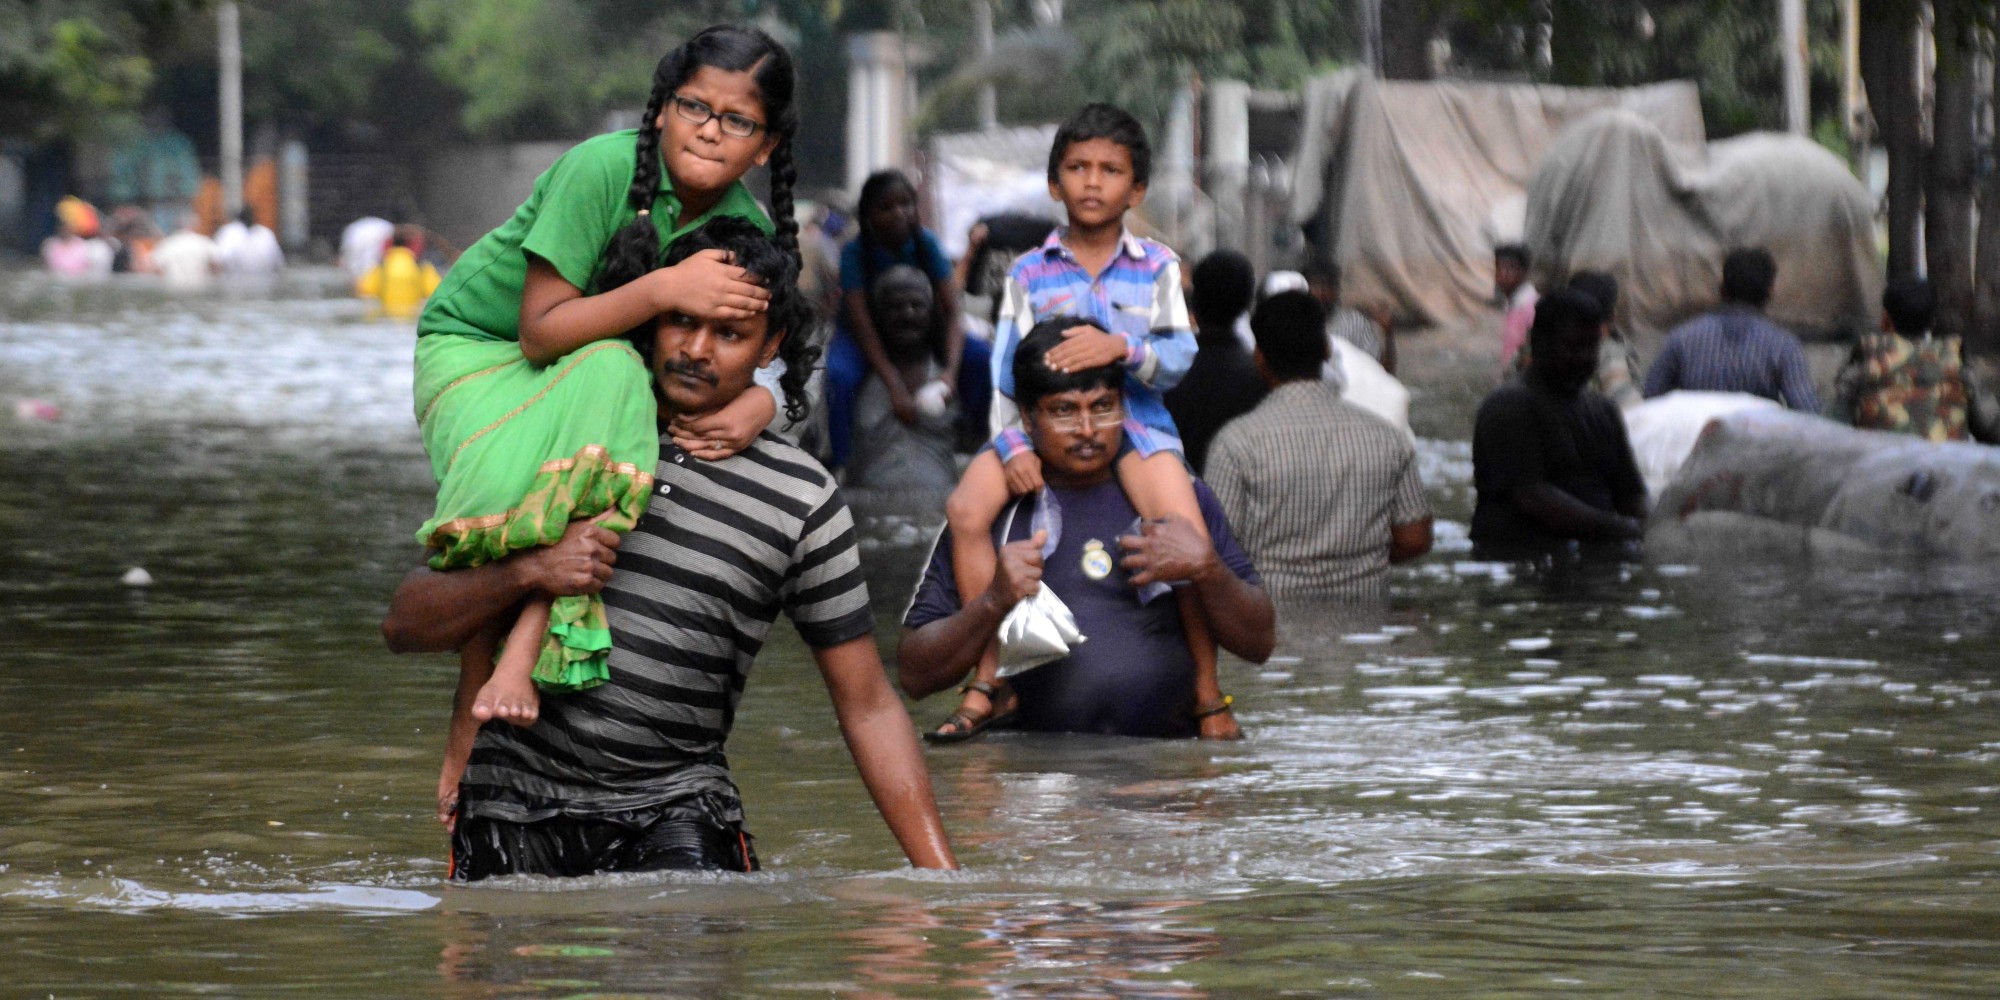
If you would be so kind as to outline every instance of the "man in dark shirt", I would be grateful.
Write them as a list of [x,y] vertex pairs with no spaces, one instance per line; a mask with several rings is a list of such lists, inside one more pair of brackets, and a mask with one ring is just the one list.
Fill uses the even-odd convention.
[[1478,410],[1473,439],[1474,478],[1478,496],[1470,534],[1481,556],[1503,558],[1533,555],[1586,543],[1628,543],[1642,536],[1647,495],[1618,409],[1606,398],[1585,388],[1596,369],[1602,313],[1595,299],[1571,288],[1540,299],[1530,332],[1531,362],[1526,373],[1491,393]]
[[1163,398],[1184,443],[1186,457],[1197,472],[1204,470],[1209,444],[1226,423],[1256,407],[1268,390],[1252,357],[1235,330],[1235,324],[1249,306],[1255,291],[1254,269],[1247,256],[1227,249],[1211,252],[1193,269],[1189,306],[1196,328],[1197,354],[1187,374]]
[[[1065,658],[1008,678],[1018,704],[1017,725],[1031,730],[1167,737],[1193,737],[1201,717],[1227,712],[1231,700],[1218,690],[1200,691],[1175,601],[1199,600],[1219,645],[1247,661],[1262,662],[1274,646],[1274,610],[1248,559],[1236,545],[1214,496],[1198,483],[1196,490],[1212,546],[1189,525],[1173,518],[1143,525],[1112,472],[1121,437],[1123,369],[1118,364],[1067,374],[1049,370],[1042,358],[1063,340],[1061,323],[1047,323],[1025,337],[1014,355],[1014,380],[1025,429],[1041,463],[1047,490],[1023,500],[996,524],[1000,558],[991,588],[968,603],[961,601],[953,580],[950,534],[941,532],[906,616],[898,656],[899,680],[918,699],[964,679],[1010,609],[1045,585],[1071,609],[1086,639]],[[1138,588],[1184,581],[1188,584],[1148,602]],[[1060,511],[1045,530],[1035,530],[1037,502]],[[995,705],[1016,700],[1001,692]]]

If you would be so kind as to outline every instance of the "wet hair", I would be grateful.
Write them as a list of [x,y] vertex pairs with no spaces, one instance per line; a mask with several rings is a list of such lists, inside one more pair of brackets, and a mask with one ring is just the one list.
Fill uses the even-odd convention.
[[[885,246],[870,226],[870,217],[886,198],[900,190],[908,190],[914,197],[916,187],[900,170],[888,169],[871,174],[861,186],[856,207],[857,238],[862,242],[864,251],[861,255],[864,288],[871,286],[877,276],[874,255],[865,251],[871,247],[893,256],[902,248]],[[920,224],[919,231],[915,233],[919,267],[926,275],[938,271],[937,249],[928,241],[923,239]]]
[[1509,261],[1516,264],[1525,271],[1531,264],[1532,256],[1526,245],[1519,243],[1511,242],[1498,245],[1494,248],[1493,255],[1496,261]]
[[1252,333],[1266,370],[1278,381],[1317,380],[1329,355],[1330,347],[1325,329],[1325,311],[1316,298],[1304,291],[1286,291],[1272,295],[1258,306],[1250,321]]
[[1882,296],[1882,305],[1895,331],[1906,336],[1921,334],[1930,330],[1934,322],[1935,296],[1929,281],[1921,278],[1905,278],[1889,282]]
[[1092,102],[1073,114],[1059,126],[1052,143],[1048,165],[1048,179],[1050,183],[1058,183],[1061,163],[1072,144],[1096,139],[1104,139],[1126,147],[1131,157],[1135,184],[1143,185],[1150,181],[1151,149],[1143,128],[1135,118],[1125,111],[1110,104]]
[[1603,314],[1608,318],[1615,313],[1619,292],[1619,287],[1615,277],[1606,272],[1594,270],[1582,270],[1571,275],[1568,286],[1593,298],[1599,305]]
[[1080,371],[1065,373],[1055,371],[1044,362],[1046,354],[1065,341],[1064,332],[1072,327],[1089,325],[1089,321],[1074,317],[1058,317],[1037,323],[1016,347],[1012,363],[1015,401],[1022,413],[1030,413],[1043,397],[1066,392],[1099,388],[1123,388],[1125,374],[1124,365],[1115,363]]
[[1198,323],[1228,324],[1248,308],[1256,291],[1254,267],[1247,256],[1234,250],[1220,249],[1207,254],[1195,267],[1191,275],[1192,287],[1189,305]]
[[797,264],[799,255],[793,190],[796,182],[793,142],[799,119],[793,100],[795,77],[790,53],[764,32],[754,28],[720,25],[702,30],[662,58],[654,70],[652,86],[635,143],[636,164],[625,202],[641,215],[614,233],[601,255],[598,273],[600,290],[618,287],[654,269],[660,254],[658,233],[648,215],[661,183],[660,129],[658,121],[668,99],[703,67],[753,74],[769,135],[777,138],[768,161],[772,218],[777,246]]
[[1605,312],[1596,298],[1572,286],[1557,290],[1537,302],[1529,336],[1532,364],[1557,355],[1556,344],[1571,337],[1597,338],[1600,334]]
[[1721,294],[1724,301],[1752,306],[1760,309],[1768,302],[1776,277],[1776,263],[1771,254],[1763,248],[1737,248],[1730,250],[1723,261]]
[[[748,219],[724,214],[711,219],[675,241],[668,249],[663,266],[671,267],[704,250],[719,249],[731,252],[737,265],[746,269],[772,292],[767,311],[767,336],[783,336],[778,356],[788,367],[779,383],[786,397],[784,419],[790,424],[803,420],[808,410],[806,383],[817,364],[821,351],[813,336],[817,320],[806,296],[797,287],[798,265],[796,257]],[[654,336],[650,322],[628,334],[650,371],[653,364]]]

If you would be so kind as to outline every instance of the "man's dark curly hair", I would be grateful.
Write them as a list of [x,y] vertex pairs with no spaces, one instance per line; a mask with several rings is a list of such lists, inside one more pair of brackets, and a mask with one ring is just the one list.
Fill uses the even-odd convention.
[[[667,250],[663,266],[671,267],[703,250],[720,249],[732,253],[736,264],[760,279],[771,292],[767,318],[767,336],[783,336],[778,356],[788,367],[780,382],[786,398],[784,418],[788,424],[803,421],[808,411],[806,384],[822,353],[813,336],[817,323],[813,308],[797,287],[797,266],[792,256],[773,238],[744,218],[725,215],[713,218],[675,241]],[[628,335],[650,370],[653,364],[654,334],[650,323]]]

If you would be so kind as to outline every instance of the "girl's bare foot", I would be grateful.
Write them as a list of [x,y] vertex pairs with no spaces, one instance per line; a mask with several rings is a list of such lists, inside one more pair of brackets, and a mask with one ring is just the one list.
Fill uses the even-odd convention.
[[513,676],[511,672],[496,670],[494,675],[478,691],[472,709],[473,718],[481,722],[498,719],[523,727],[533,725],[539,716],[539,696],[531,678]]

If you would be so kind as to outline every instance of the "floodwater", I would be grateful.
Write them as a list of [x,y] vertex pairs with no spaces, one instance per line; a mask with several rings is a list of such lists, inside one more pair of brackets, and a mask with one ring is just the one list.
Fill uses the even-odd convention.
[[[410,330],[366,318],[327,275],[305,272],[279,286],[176,299],[146,285],[63,286],[32,275],[0,276],[0,900],[0,993],[9,996],[940,996],[1079,997],[1392,996],[1984,997],[2000,993],[2000,741],[1991,574],[1947,567],[1629,566],[1549,573],[1471,563],[1452,524],[1437,555],[1398,570],[1388,612],[1345,621],[1322,610],[1288,615],[1280,654],[1264,667],[1227,667],[1247,741],[1233,745],[1007,735],[925,752],[965,871],[941,876],[908,871],[852,772],[809,657],[782,625],[760,659],[730,746],[767,871],[754,876],[647,876],[448,887],[431,797],[454,668],[448,657],[391,657],[375,631],[388,593],[409,565],[431,487],[408,414]],[[927,534],[908,516],[863,519],[883,638],[890,637]],[[1424,442],[1425,471],[1441,515],[1461,524],[1470,506],[1464,442]],[[913,708],[928,723],[949,709],[940,697]],[[151,586],[120,582],[136,566]]]

